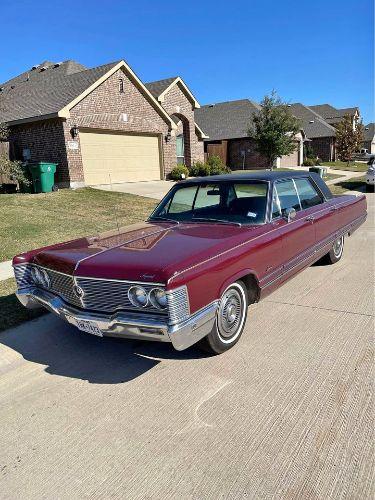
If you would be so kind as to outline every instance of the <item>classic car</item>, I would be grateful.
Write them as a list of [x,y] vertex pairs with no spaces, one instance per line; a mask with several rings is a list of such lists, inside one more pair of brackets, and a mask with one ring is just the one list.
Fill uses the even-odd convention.
[[146,221],[113,231],[35,250],[16,256],[13,261],[19,300],[27,307],[44,307],[85,332],[100,336],[110,336],[171,342],[178,351],[197,343],[214,353],[222,353],[237,343],[243,331],[249,305],[262,299],[300,271],[321,258],[332,264],[341,259],[344,247],[344,237],[353,233],[366,219],[366,199],[364,195],[333,196],[325,183],[317,174],[303,171],[266,171],[249,174],[233,174],[191,179],[175,184]]

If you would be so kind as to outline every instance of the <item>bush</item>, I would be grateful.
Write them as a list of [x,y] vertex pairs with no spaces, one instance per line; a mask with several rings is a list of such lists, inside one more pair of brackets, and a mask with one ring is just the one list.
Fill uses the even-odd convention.
[[226,173],[230,173],[230,169],[223,163],[220,157],[216,156],[210,156],[205,164],[199,161],[194,164],[190,169],[190,175],[195,177],[200,176],[204,177],[204,176],[225,174]]
[[316,161],[312,158],[305,158],[303,162],[303,166],[310,167],[314,166],[316,165]]
[[30,180],[27,175],[26,171],[22,167],[21,162],[17,161],[12,161],[8,159],[5,155],[0,155],[0,179],[6,179],[10,182],[16,182],[25,186],[27,186],[31,184]]
[[210,168],[208,164],[206,163],[201,162],[197,161],[191,168],[190,166],[190,175],[196,177],[202,176],[202,177],[210,175]]
[[177,166],[173,168],[168,177],[172,180],[180,180],[188,177],[189,175],[189,169],[184,165],[177,165]]

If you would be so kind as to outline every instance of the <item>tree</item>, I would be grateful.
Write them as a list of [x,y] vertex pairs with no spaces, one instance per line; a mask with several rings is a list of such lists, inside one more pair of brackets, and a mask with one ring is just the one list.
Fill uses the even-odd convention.
[[364,138],[364,125],[360,122],[354,128],[353,126],[352,117],[348,114],[338,123],[336,131],[336,146],[339,159],[348,163],[349,164],[352,160],[354,153],[359,150]]
[[301,127],[299,120],[293,116],[287,104],[282,101],[274,90],[270,95],[266,95],[260,103],[261,110],[253,116],[253,126],[248,130],[249,135],[254,139],[257,151],[267,158],[269,167],[272,169],[277,158],[284,155],[288,155],[295,151],[298,146],[295,140],[295,135],[300,131]]

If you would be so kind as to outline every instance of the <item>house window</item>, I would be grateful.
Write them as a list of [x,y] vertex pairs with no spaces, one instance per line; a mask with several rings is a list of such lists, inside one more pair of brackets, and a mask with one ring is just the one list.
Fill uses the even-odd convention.
[[121,77],[119,80],[119,91],[120,93],[124,93],[124,81]]
[[185,159],[184,156],[184,138],[183,134],[179,134],[181,135],[176,136],[176,146],[177,160],[177,164],[184,164]]

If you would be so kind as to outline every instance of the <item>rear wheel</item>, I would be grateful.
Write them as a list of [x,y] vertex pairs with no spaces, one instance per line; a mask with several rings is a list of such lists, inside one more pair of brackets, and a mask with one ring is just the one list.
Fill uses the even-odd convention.
[[342,236],[336,240],[333,245],[330,251],[325,257],[326,261],[331,264],[333,264],[337,262],[341,259],[343,253],[344,245],[344,236]]
[[221,354],[235,345],[241,337],[247,316],[248,302],[247,290],[243,282],[239,281],[230,285],[222,294],[214,326],[210,334],[203,339],[199,345],[205,350],[214,354]]

